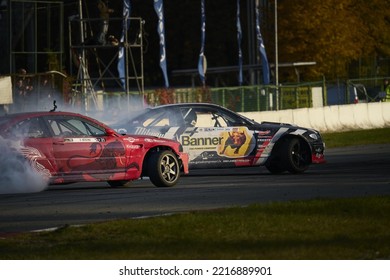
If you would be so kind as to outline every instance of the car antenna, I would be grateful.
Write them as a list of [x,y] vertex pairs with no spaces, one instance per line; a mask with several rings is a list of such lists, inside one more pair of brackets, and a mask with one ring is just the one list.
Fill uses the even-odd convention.
[[54,112],[56,110],[57,106],[56,104],[56,100],[54,100],[53,103],[53,109],[49,111],[51,112]]

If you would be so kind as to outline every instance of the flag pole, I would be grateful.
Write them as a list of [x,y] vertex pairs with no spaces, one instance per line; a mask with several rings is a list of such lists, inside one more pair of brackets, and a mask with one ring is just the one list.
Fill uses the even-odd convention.
[[276,95],[276,110],[279,110],[279,82],[278,63],[278,28],[277,9],[277,0],[274,1],[275,5],[275,9],[274,13],[275,19],[275,77]]

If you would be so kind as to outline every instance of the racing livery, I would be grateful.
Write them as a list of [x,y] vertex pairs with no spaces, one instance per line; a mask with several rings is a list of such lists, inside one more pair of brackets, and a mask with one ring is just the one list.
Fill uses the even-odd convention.
[[178,140],[182,145],[184,150],[189,156],[189,168],[217,168],[264,165],[272,173],[280,173],[287,171],[294,173],[303,173],[311,163],[324,163],[324,150],[325,146],[318,131],[311,129],[299,127],[289,124],[266,122],[258,123],[219,105],[204,103],[182,103],[177,104],[164,105],[146,109],[135,116],[112,125],[119,133],[143,134]]
[[112,186],[120,186],[144,176],[148,176],[154,185],[161,187],[169,187],[175,185],[180,177],[180,172],[188,173],[188,155],[184,153],[181,144],[175,140],[163,139],[154,136],[130,135],[123,136],[101,122],[83,115],[69,112],[32,112],[6,115],[0,117],[0,137],[9,143],[9,149],[22,156],[31,165],[33,170],[37,172],[51,184],[57,184],[86,181],[106,181]]

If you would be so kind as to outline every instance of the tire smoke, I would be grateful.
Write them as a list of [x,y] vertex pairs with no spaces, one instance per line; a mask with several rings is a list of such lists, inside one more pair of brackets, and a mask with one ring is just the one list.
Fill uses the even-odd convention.
[[48,186],[48,179],[45,175],[40,173],[34,168],[34,164],[37,164],[33,158],[26,158],[21,151],[23,147],[20,143],[23,141],[12,141],[4,139],[0,136],[0,194],[23,193],[39,192],[45,190]]

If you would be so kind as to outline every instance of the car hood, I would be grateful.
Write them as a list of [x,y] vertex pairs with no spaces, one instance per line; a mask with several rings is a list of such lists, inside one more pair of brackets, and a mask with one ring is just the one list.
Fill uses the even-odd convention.
[[260,123],[255,123],[254,126],[256,129],[259,128],[269,127],[270,128],[283,128],[296,129],[300,129],[304,130],[318,133],[318,131],[314,129],[306,127],[302,127],[297,125],[288,123],[284,123],[274,122],[265,121]]

